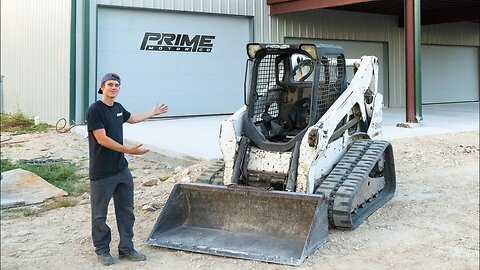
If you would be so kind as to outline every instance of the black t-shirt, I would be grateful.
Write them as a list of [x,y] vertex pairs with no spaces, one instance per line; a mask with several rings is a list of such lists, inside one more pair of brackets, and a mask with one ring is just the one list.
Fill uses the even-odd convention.
[[107,136],[112,139],[121,144],[123,144],[123,123],[127,121],[131,115],[120,103],[114,102],[113,106],[108,106],[100,100],[94,103],[89,107],[87,115],[87,125],[89,141],[89,174],[90,180],[94,180],[111,176],[116,174],[125,168],[128,164],[123,153],[112,150],[102,146],[97,141],[92,132],[94,130],[101,129],[105,129]]

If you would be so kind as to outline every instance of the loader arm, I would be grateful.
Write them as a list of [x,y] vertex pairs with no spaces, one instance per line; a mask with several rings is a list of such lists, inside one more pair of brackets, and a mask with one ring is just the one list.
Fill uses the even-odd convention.
[[242,124],[243,118],[246,112],[246,106],[244,106],[236,112],[230,117],[222,122],[220,128],[219,141],[220,147],[225,164],[224,175],[224,184],[227,185],[232,184],[233,166],[234,168],[235,157],[238,151],[238,146],[241,138]]
[[[377,91],[378,79],[378,61],[376,57],[372,56],[363,56],[356,72],[350,84],[347,88],[336,101],[318,121],[318,122],[308,129],[302,141],[300,148],[300,152],[297,181],[297,192],[307,193],[310,194],[314,192],[315,171],[310,168],[316,168],[313,163],[319,158],[319,154],[325,151],[331,142],[332,136],[340,122],[348,115],[352,115],[365,123],[370,118],[372,130],[369,127],[368,135],[374,138],[382,133],[377,129],[381,128],[383,100],[382,95]],[[344,136],[340,137],[341,143],[345,146],[350,143],[348,133]],[[373,110],[367,110],[367,107],[376,108]],[[372,103],[380,103],[380,105]],[[346,129],[345,133],[349,132]]]

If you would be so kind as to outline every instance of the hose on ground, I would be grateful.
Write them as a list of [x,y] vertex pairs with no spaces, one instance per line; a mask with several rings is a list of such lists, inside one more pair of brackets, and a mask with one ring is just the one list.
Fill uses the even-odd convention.
[[74,127],[75,127],[76,123],[75,121],[71,120],[69,125],[67,128],[67,120],[64,118],[62,118],[58,120],[55,126],[56,131],[60,133],[65,133],[69,131]]

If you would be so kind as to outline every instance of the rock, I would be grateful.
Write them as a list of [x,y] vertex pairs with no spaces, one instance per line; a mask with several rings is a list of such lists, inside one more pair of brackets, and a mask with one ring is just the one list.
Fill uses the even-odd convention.
[[397,122],[396,127],[408,128],[412,128],[409,124],[405,123],[398,123]]
[[1,202],[2,208],[14,205],[28,205],[41,203],[47,199],[57,197],[66,196],[69,194],[63,190],[56,187],[49,183],[39,176],[29,171],[21,169],[14,169],[6,172],[2,172],[1,191]]
[[90,194],[88,192],[84,192],[86,193],[83,193],[81,198],[84,199],[89,199],[90,198]]
[[161,209],[162,208],[162,204],[160,203],[152,203],[151,205],[156,209]]
[[156,179],[147,179],[143,181],[142,184],[144,186],[150,187],[148,186],[153,186],[157,185],[157,181],[159,180]]
[[184,169],[180,172],[180,175],[185,176],[190,174],[190,169],[188,168]]
[[151,204],[145,204],[142,208],[142,210],[147,211],[148,211],[152,212],[158,210]]
[[178,166],[174,169],[174,173],[178,173],[183,171],[185,168],[182,166]]
[[89,203],[91,201],[88,199],[82,199],[79,203],[79,205],[84,205]]
[[474,153],[478,152],[478,147],[470,145],[468,146],[463,147],[463,153]]
[[191,182],[191,181],[190,177],[186,176],[184,177],[182,177],[179,182],[182,183],[186,183]]
[[164,173],[161,173],[159,177],[160,181],[164,181],[170,178],[171,176],[172,178],[172,173],[166,172],[162,172]]

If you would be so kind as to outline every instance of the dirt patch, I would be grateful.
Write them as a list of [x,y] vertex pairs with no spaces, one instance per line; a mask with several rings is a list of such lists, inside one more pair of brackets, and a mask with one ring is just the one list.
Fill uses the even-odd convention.
[[[355,231],[330,230],[328,242],[299,267],[293,267],[150,247],[144,243],[175,183],[192,181],[214,161],[208,160],[186,167],[152,154],[147,157],[127,156],[136,186],[135,191],[136,219],[134,240],[136,248],[146,253],[148,257],[147,261],[138,263],[119,261],[108,269],[131,269],[139,267],[147,269],[350,269],[354,267],[360,269],[479,269],[479,132],[466,132],[393,140],[397,174],[397,191],[395,197],[384,207],[371,216]],[[72,207],[55,209],[33,216],[11,218],[2,212],[1,229],[1,269],[92,269],[101,267],[94,254],[90,236],[90,207],[88,201],[88,194],[84,194],[79,205]],[[2,140],[10,135],[9,144],[2,143],[1,158],[19,159],[60,158],[77,162],[86,173],[88,162],[88,143],[86,138],[71,132],[62,134],[51,131],[47,133],[16,135],[2,133]],[[112,255],[116,255],[117,234],[113,206],[111,205],[107,222],[112,229]]]

